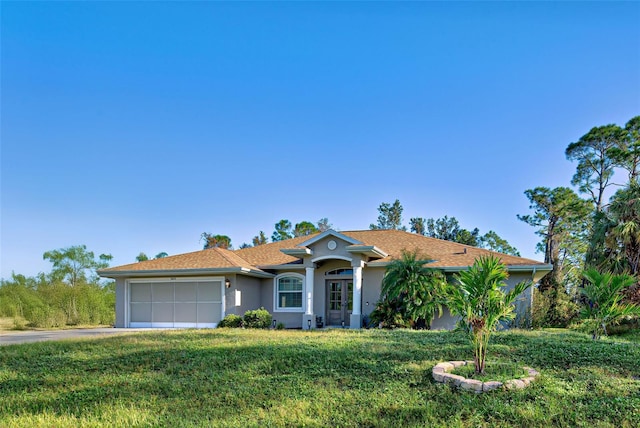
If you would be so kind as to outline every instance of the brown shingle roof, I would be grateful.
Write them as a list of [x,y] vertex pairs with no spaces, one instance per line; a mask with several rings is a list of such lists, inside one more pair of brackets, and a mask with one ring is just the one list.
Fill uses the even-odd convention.
[[424,236],[397,230],[368,230],[364,231],[346,231],[341,233],[360,241],[367,245],[374,245],[386,252],[389,256],[376,261],[385,262],[400,257],[403,250],[411,250],[418,249],[420,253],[436,261],[428,265],[431,267],[464,267],[472,265],[475,259],[481,255],[495,254],[504,264],[513,266],[522,265],[543,265],[544,263],[530,259],[503,254],[479,248],[453,242]]
[[[294,248],[300,244],[313,238],[320,233],[233,251],[217,248],[204,250],[105,269],[100,271],[105,273],[125,271],[146,271],[221,268],[245,268],[257,271],[271,266],[301,262],[298,258],[284,254],[279,250]],[[377,247],[389,255],[374,262],[386,262],[401,256],[403,250],[416,250],[434,260],[428,267],[464,267],[472,265],[478,256],[492,254],[500,258],[502,262],[509,266],[545,265],[539,261],[498,253],[483,249],[397,230],[365,230],[338,232],[361,242],[364,245]]]
[[105,273],[123,271],[144,271],[167,270],[204,269],[227,268],[245,268],[253,270],[259,270],[234,252],[226,249],[218,248],[213,248],[204,250],[156,259],[106,269],[99,271]]
[[298,258],[284,254],[279,250],[283,249],[294,248],[299,244],[310,239],[319,234],[319,232],[311,235],[293,238],[287,240],[270,243],[244,249],[236,250],[235,253],[244,259],[256,266],[278,265],[299,262]]

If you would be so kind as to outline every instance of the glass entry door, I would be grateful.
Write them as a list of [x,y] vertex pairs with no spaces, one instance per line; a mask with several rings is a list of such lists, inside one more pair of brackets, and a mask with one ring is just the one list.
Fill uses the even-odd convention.
[[327,325],[336,326],[349,326],[350,318],[353,308],[353,283],[352,279],[344,280],[327,280],[327,316],[326,314]]

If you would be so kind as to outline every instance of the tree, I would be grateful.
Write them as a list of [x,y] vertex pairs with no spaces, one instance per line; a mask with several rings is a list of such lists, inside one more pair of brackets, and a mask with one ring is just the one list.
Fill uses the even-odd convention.
[[146,261],[150,259],[148,257],[144,252],[140,252],[138,256],[136,256],[136,261],[139,262]]
[[109,262],[113,257],[109,254],[101,254],[96,261],[93,251],[87,251],[86,245],[79,245],[60,249],[48,251],[43,254],[43,259],[49,261],[54,265],[51,273],[52,277],[58,280],[68,280],[71,286],[75,286],[81,281],[87,281],[87,274],[90,273],[92,277],[95,276],[95,270],[108,267]]
[[417,217],[415,218],[410,218],[410,228],[411,232],[421,235],[425,235],[426,233],[426,218]]
[[260,231],[258,235],[254,236],[252,239],[252,243],[254,247],[257,246],[265,244],[269,241],[268,240],[264,232]]
[[517,256],[519,257],[520,255],[519,251],[514,247],[509,244],[506,240],[502,238],[495,232],[491,230],[484,235],[480,239],[480,244],[482,248],[484,248],[501,253],[506,254]]
[[624,272],[634,275],[640,274],[640,184],[633,180],[626,188],[618,190],[612,198],[608,209],[599,217],[593,240],[594,244],[602,244],[600,258],[593,257],[599,267],[616,272]]
[[530,201],[530,208],[535,212],[527,215],[517,215],[518,219],[536,228],[536,234],[542,238],[537,245],[537,250],[544,253],[544,262],[552,265],[552,271],[540,280],[539,289],[549,306],[542,324],[560,326],[566,325],[575,314],[567,290],[575,290],[581,281],[580,273],[584,265],[584,256],[587,250],[590,224],[591,203],[578,197],[571,189],[564,187],[553,188],[539,187],[524,192]]
[[610,184],[610,180],[614,171],[614,160],[610,157],[611,149],[619,147],[622,131],[619,126],[612,124],[593,128],[576,142],[570,144],[565,151],[566,156],[568,160],[578,162],[576,172],[573,177],[571,183],[579,188],[580,192],[589,194],[597,211],[601,211],[603,206],[603,196],[606,189]]
[[296,224],[293,231],[293,235],[296,237],[303,236],[307,236],[312,234],[318,232],[318,228],[312,223],[307,221],[303,221]]
[[562,276],[565,262],[582,264],[589,232],[589,216],[592,206],[589,202],[578,197],[571,189],[564,187],[559,187],[552,189],[544,187],[538,187],[534,189],[525,190],[525,194],[530,201],[530,209],[534,210],[534,214],[522,215],[517,215],[518,219],[536,228],[536,234],[543,238],[537,245],[537,250],[544,253],[544,259],[545,263],[553,264],[553,271],[543,279],[539,288],[543,291],[555,284],[559,285],[563,283]]
[[326,218],[321,218],[317,223],[317,228],[319,232],[323,232],[325,231],[333,228],[333,224],[329,223],[328,218],[324,217]]
[[253,247],[252,246],[252,245],[247,243],[244,243],[240,245],[239,249],[244,249]]
[[281,219],[278,223],[275,224],[275,230],[273,233],[271,238],[272,242],[276,242],[285,240],[293,238],[292,230],[292,225],[290,221],[285,219]]
[[618,145],[609,149],[607,153],[614,165],[627,171],[629,182],[637,182],[640,168],[640,116],[636,116],[629,120],[623,129],[618,140]]
[[155,255],[154,259],[158,259],[167,257],[168,255],[165,251],[161,252]]
[[460,316],[467,327],[474,350],[475,373],[483,373],[484,371],[489,340],[491,335],[496,329],[500,322],[511,320],[515,317],[513,304],[518,296],[531,286],[531,282],[520,282],[507,292],[503,291],[507,285],[505,281],[508,277],[507,267],[497,258],[493,256],[480,256],[467,271],[462,271],[454,275],[455,283],[449,285],[448,292],[447,305],[452,314]]
[[429,237],[446,240],[472,246],[479,246],[479,230],[476,228],[472,231],[461,228],[458,221],[454,216],[450,218],[445,215],[444,217],[437,219],[429,218],[426,222],[427,229],[425,235]]
[[379,215],[377,220],[377,224],[370,224],[370,229],[375,230],[406,230],[406,227],[402,226],[402,214],[403,208],[398,199],[397,198],[393,204],[383,203],[378,207]]
[[621,320],[627,317],[640,316],[640,307],[634,304],[622,302],[624,290],[636,283],[636,278],[627,274],[615,275],[608,273],[600,273],[594,268],[585,271],[584,276],[587,281],[582,290],[582,294],[585,299],[585,304],[582,309],[581,315],[594,340],[599,338],[602,334],[607,335],[607,327],[618,324]]
[[231,249],[232,247],[231,242],[231,238],[225,235],[216,235],[210,234],[206,232],[202,232],[201,239],[205,241],[203,249],[207,249],[216,248]]
[[382,282],[381,301],[389,300],[399,303],[399,307],[414,328],[424,327],[428,329],[436,312],[442,313],[443,302],[441,297],[446,281],[445,277],[440,271],[427,268],[423,266],[429,261],[429,257],[421,257],[416,250],[412,252],[403,251],[400,259],[393,260],[387,267]]
[[480,245],[479,236],[479,228],[475,228],[471,231],[465,229],[461,229],[456,237],[455,242],[471,246],[477,247]]

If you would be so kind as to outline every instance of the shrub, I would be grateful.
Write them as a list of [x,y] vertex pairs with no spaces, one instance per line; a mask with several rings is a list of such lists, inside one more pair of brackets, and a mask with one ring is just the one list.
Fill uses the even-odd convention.
[[390,329],[399,328],[404,328],[409,327],[410,323],[408,319],[405,318],[402,309],[403,304],[398,300],[383,299],[377,303],[376,307],[370,315],[369,325],[372,327],[377,327]]
[[234,314],[230,314],[225,316],[223,320],[221,320],[218,326],[218,327],[225,328],[238,328],[242,327],[242,321],[243,323],[242,317],[239,316]]
[[268,311],[263,308],[259,308],[261,309],[247,311],[244,315],[244,327],[249,328],[266,329],[271,327],[272,320],[272,316]]
[[563,328],[568,326],[578,317],[578,305],[572,301],[570,296],[566,293],[562,292],[558,294],[555,289],[549,289],[543,292],[534,287],[533,291],[532,324],[532,328],[555,327]]
[[581,315],[586,327],[592,334],[593,339],[597,339],[603,334],[608,336],[607,327],[619,324],[622,319],[640,316],[640,306],[623,302],[623,291],[635,284],[636,278],[627,274],[615,275],[608,273],[600,273],[594,269],[587,269],[583,275],[587,281],[581,289],[586,302],[585,306],[582,308]]
[[13,321],[13,330],[25,330],[26,328],[26,326],[24,322],[21,318],[16,317]]
[[285,327],[284,323],[280,322],[278,324],[277,322],[276,328],[277,330],[281,330],[285,329]]

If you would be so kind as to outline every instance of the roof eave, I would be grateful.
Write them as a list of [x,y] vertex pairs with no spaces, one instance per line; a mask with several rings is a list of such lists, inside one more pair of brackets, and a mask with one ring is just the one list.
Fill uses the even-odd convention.
[[280,249],[281,252],[287,255],[295,257],[302,257],[314,254],[312,250],[306,247],[301,247],[299,248],[290,248]]
[[[538,265],[506,265],[509,272],[529,272],[529,271],[543,275],[551,271],[554,267],[550,264],[540,264]],[[470,266],[429,266],[427,263],[426,267],[441,270],[445,272],[457,272],[469,269]],[[374,261],[367,264],[370,267],[385,267],[392,263],[391,261]]]
[[360,254],[364,254],[370,257],[383,258],[387,257],[389,255],[379,248],[373,245],[369,246],[357,245],[346,246],[345,248],[347,252],[352,253]]
[[110,271],[106,270],[101,270],[97,271],[98,275],[102,277],[115,279],[119,278],[128,277],[165,276],[171,276],[176,277],[181,276],[198,276],[210,274],[242,274],[248,276],[263,278],[273,278],[274,275],[258,269],[252,269],[244,267],[226,267],[222,268],[210,268],[165,270],[161,269],[147,270]]
[[304,266],[306,265],[299,263],[295,263],[297,264],[289,264],[267,265],[261,265],[257,266],[261,269],[272,270],[301,270],[306,268],[308,266]]

